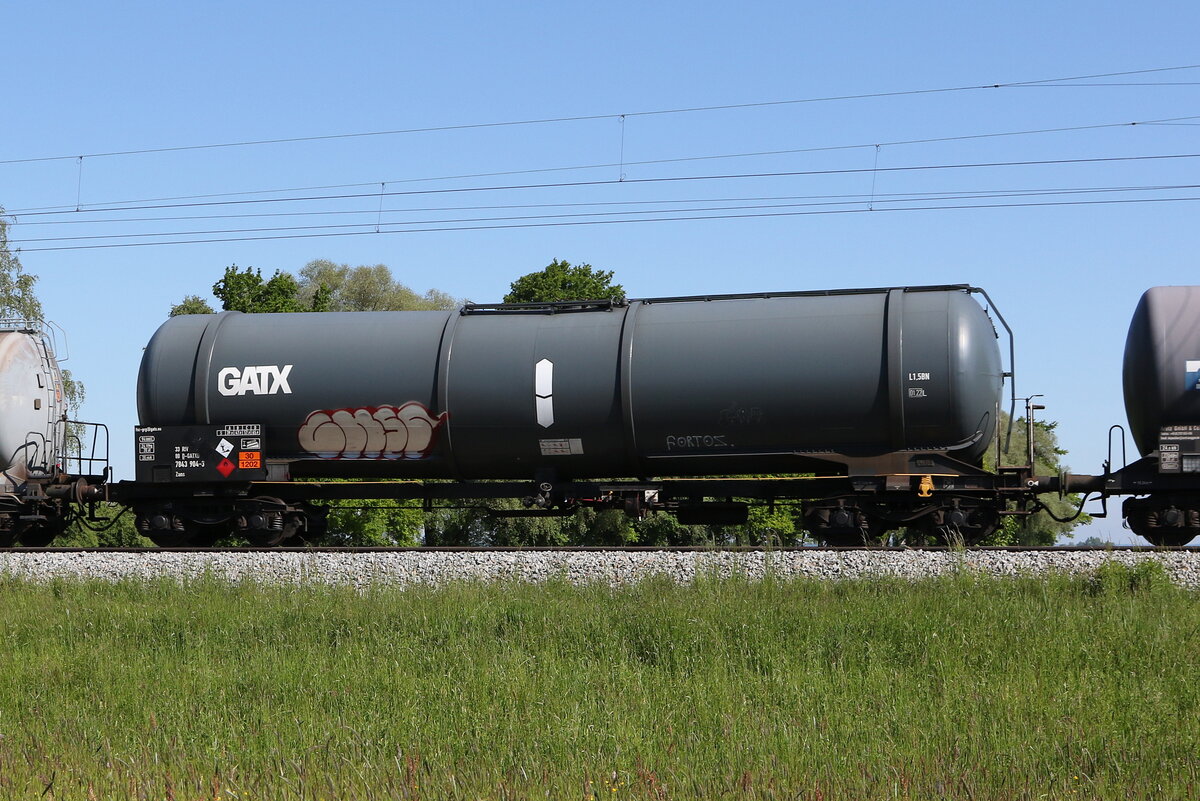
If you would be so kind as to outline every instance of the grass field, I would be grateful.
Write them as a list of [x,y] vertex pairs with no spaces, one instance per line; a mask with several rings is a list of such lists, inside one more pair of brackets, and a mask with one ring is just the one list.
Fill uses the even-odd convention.
[[1200,597],[1168,586],[1155,572],[1132,573],[1115,565],[1099,579],[999,580],[963,576],[914,584],[884,581],[846,583],[707,581],[681,587],[659,580],[624,589],[491,584],[429,589],[276,588],[218,583],[28,583],[0,578],[0,798],[97,799],[714,798],[885,799],[1195,798],[1200,791]]

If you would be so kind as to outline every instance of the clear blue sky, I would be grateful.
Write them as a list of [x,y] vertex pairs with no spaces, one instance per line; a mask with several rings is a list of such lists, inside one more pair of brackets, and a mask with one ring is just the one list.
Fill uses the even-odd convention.
[[[6,114],[0,133],[0,161],[245,141],[598,115],[599,119],[113,156],[0,164],[0,204],[17,214],[9,236],[25,246],[21,262],[38,277],[46,312],[70,334],[70,366],[89,389],[83,416],[112,426],[118,477],[130,477],[135,377],[142,347],[183,294],[206,292],[228,264],[295,271],[315,257],[353,264],[383,263],[417,291],[433,287],[478,301],[498,301],[514,278],[560,258],[613,270],[632,296],[967,282],[986,287],[1017,332],[1018,392],[1043,394],[1074,472],[1099,471],[1108,425],[1124,421],[1119,372],[1127,321],[1141,292],[1152,285],[1198,283],[1196,201],[1095,204],[1099,201],[1200,197],[1200,158],[898,171],[896,167],[1200,154],[1200,121],[870,147],[886,143],[1200,116],[1200,87],[1197,69],[1037,85],[651,115],[636,112],[1023,82],[1199,64],[1200,7],[1186,3],[712,3],[334,4],[330,3],[27,3],[4,11]],[[532,219],[417,225],[423,228],[538,223],[531,227],[68,250],[33,248],[140,240],[60,240],[68,236],[386,223],[520,216]],[[608,182],[587,186],[395,195],[368,198],[97,212],[96,205],[155,206],[147,199],[355,184],[360,187],[207,198],[205,202],[380,192],[386,193],[571,182]],[[673,218],[691,206],[697,216],[786,213],[792,216],[564,226],[543,223],[624,219],[635,209]],[[647,183],[639,179],[832,170],[860,172]],[[897,211],[897,207],[1064,202],[1087,204]],[[868,147],[693,161],[660,160],[846,146]],[[444,177],[600,164],[606,167],[452,179]],[[213,238],[364,230],[312,228],[303,231],[206,235]],[[1140,191],[1034,195],[1031,191],[1130,188]],[[1119,519],[1085,532],[1120,538]],[[85,212],[37,216],[28,210],[76,208]],[[117,222],[120,217],[209,217]],[[225,216],[306,211],[306,216]]]

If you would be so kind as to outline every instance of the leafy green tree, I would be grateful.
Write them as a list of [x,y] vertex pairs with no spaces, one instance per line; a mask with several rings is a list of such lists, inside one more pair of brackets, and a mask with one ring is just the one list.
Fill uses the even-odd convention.
[[545,269],[522,276],[512,283],[510,292],[503,298],[505,303],[540,303],[560,301],[613,299],[622,300],[626,297],[622,285],[612,283],[613,271],[596,270],[589,264],[571,265],[565,261],[554,259]]
[[500,499],[466,507],[437,509],[426,519],[424,544],[428,546],[508,546],[628,545],[640,542],[636,524],[621,511],[583,508],[568,516],[505,516],[505,512],[524,511],[523,505],[516,499]]
[[260,270],[249,268],[240,271],[235,264],[226,269],[224,276],[213,285],[212,292],[222,303],[222,309],[253,313],[279,313],[309,311],[312,307],[304,308],[297,299],[299,287],[295,277],[278,269],[271,278],[264,281]]
[[683,546],[715,544],[712,528],[706,526],[684,525],[673,515],[665,512],[654,512],[641,519],[634,521],[633,525],[637,535],[635,544],[653,546]]
[[7,232],[8,223],[4,216],[3,208],[0,208],[0,315],[35,321],[45,320],[42,306],[34,291],[38,277],[25,272],[17,256],[9,248]]
[[[42,322],[45,318],[43,307],[35,292],[38,277],[25,272],[17,256],[10,249],[7,235],[8,223],[4,215],[4,210],[0,206],[0,318],[17,318],[30,321]],[[86,391],[82,382],[74,378],[69,370],[62,370],[63,388],[68,415],[76,416],[86,398]]]
[[350,501],[334,501],[329,504],[328,531],[320,543],[328,545],[383,546],[409,546],[418,544],[425,516],[418,502],[398,503],[386,500],[354,500]]
[[[1070,536],[1073,529],[1092,520],[1086,513],[1070,520],[1076,513],[1082,499],[1076,493],[1062,498],[1052,495],[1039,496],[1046,509],[1026,518],[1014,517],[1003,517],[1002,526],[985,544],[1006,545],[1053,545],[1061,535]],[[1067,470],[1062,458],[1068,453],[1058,443],[1056,431],[1057,422],[1035,420],[1033,429],[1034,437],[1034,473],[1038,475],[1056,475]],[[1026,418],[1020,417],[1013,424],[1011,440],[1007,442],[1008,448],[1001,453],[1001,464],[1007,466],[1025,464],[1028,458]],[[1008,415],[1002,412],[999,427],[1002,446],[1008,440]],[[985,457],[985,468],[994,469],[996,453],[991,449]]]
[[172,317],[181,315],[202,314],[213,314],[214,310],[209,303],[198,295],[187,295],[180,303],[173,306],[168,315]]
[[[452,309],[460,305],[460,301],[437,289],[431,289],[422,295],[395,279],[386,264],[352,267],[327,260],[314,260],[302,267],[298,278],[278,269],[271,278],[264,280],[260,271],[249,268],[241,270],[235,265],[228,267],[223,276],[213,287],[213,293],[221,303],[222,309],[252,312],[394,311]],[[170,309],[170,316],[213,313],[213,307],[199,295],[188,295]]]
[[443,310],[456,308],[461,302],[447,294],[433,288],[422,295],[395,279],[388,267],[382,264],[352,267],[321,259],[309,262],[301,269],[299,278],[298,301],[315,309],[319,305],[329,311],[382,311]]
[[76,520],[71,523],[63,534],[56,538],[54,545],[62,547],[148,547],[153,544],[138,533],[135,527],[133,514],[114,504],[98,503],[94,509],[94,519]]
[[732,527],[744,536],[746,544],[759,545],[796,545],[803,541],[804,535],[797,523],[795,509],[787,506],[777,506],[773,510],[766,506],[751,506],[747,522],[744,526]]
[[500,499],[481,504],[462,507],[437,509],[428,516],[425,525],[424,544],[428,546],[555,546],[568,544],[568,535],[559,517],[507,517],[494,514],[525,509],[516,499]]

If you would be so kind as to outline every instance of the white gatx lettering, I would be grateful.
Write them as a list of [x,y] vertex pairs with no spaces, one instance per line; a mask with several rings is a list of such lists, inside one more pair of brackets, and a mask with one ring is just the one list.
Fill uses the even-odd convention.
[[259,395],[266,394],[292,394],[288,379],[293,366],[289,364],[281,366],[269,365],[222,368],[218,373],[217,386],[219,393],[225,396],[239,396],[249,394]]

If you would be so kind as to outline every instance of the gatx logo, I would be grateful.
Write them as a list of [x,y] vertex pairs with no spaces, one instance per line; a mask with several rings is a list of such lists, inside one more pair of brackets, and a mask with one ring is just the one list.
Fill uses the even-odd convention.
[[217,379],[219,393],[226,396],[288,394],[293,393],[287,381],[293,365],[289,364],[284,366],[270,365],[235,367],[225,367],[220,370]]

